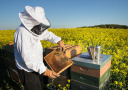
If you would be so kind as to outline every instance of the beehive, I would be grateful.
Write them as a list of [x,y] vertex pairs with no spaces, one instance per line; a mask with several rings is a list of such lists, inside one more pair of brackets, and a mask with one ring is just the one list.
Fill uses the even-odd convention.
[[88,86],[88,88],[93,87],[99,89],[103,86],[105,85],[102,85],[106,82],[104,81],[108,82],[106,81],[110,79],[108,79],[110,75],[111,63],[111,55],[107,55],[101,54],[100,60],[98,61],[99,60],[95,60],[89,59],[89,56],[87,52],[83,53],[75,57],[71,58],[71,60],[76,64],[72,66],[71,69],[71,78],[73,82],[72,81],[72,85],[75,85],[73,84],[78,82],[78,84],[81,83],[83,83],[81,84],[86,86],[83,86],[83,87],[87,86],[86,87],[86,90]]

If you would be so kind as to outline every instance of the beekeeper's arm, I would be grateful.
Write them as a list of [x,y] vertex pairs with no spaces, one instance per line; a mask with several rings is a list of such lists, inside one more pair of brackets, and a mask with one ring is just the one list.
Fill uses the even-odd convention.
[[65,51],[65,47],[63,42],[60,37],[55,35],[54,33],[47,30],[45,30],[41,37],[43,39],[41,40],[46,40],[52,42],[52,43],[56,43],[60,46],[60,50],[63,51]]

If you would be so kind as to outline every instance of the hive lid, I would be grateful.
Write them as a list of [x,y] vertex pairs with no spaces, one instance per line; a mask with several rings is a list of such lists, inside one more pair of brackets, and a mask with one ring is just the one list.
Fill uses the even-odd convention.
[[85,52],[75,57],[71,58],[71,59],[75,64],[76,65],[87,67],[95,69],[100,69],[108,63],[111,59],[111,55],[107,55],[103,54],[100,55],[100,60],[98,61],[97,59],[93,60],[90,58],[88,52]]

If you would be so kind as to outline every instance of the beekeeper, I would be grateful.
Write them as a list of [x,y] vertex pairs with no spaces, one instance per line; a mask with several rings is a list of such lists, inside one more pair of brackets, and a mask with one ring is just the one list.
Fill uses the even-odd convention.
[[39,78],[39,74],[50,77],[50,78],[54,78],[59,77],[59,75],[53,71],[48,69],[44,64],[43,61],[43,50],[42,45],[40,40],[45,40],[50,41],[50,42],[59,44],[61,50],[64,50],[64,44],[60,37],[57,36],[53,33],[47,30],[50,26],[51,25],[47,18],[45,17],[45,13],[43,8],[38,6],[36,7],[26,6],[24,12],[19,13],[19,17],[22,23],[21,24],[16,30],[15,34],[14,35],[14,51],[16,66],[18,69],[18,73],[22,83],[24,86],[25,90],[41,90],[41,86]]

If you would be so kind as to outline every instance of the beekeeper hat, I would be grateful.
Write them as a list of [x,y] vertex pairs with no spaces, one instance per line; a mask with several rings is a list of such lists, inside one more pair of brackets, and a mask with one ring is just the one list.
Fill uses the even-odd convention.
[[[25,6],[25,8],[24,12],[20,13],[19,12],[19,17],[22,23],[26,26],[27,26],[28,29],[33,29],[31,28],[35,25],[41,24],[40,23],[47,26],[50,26],[50,22],[48,20],[45,16],[45,13],[43,8],[38,6],[34,7],[29,6]],[[26,23],[30,23],[32,24],[29,24],[29,26],[26,25]],[[27,15],[28,12],[29,15]]]
[[48,26],[50,25],[50,22],[46,19],[44,9],[43,8],[38,6],[33,8],[34,7],[26,6],[25,8],[27,12],[28,12],[30,16],[34,18],[34,19],[40,23],[41,23]]

